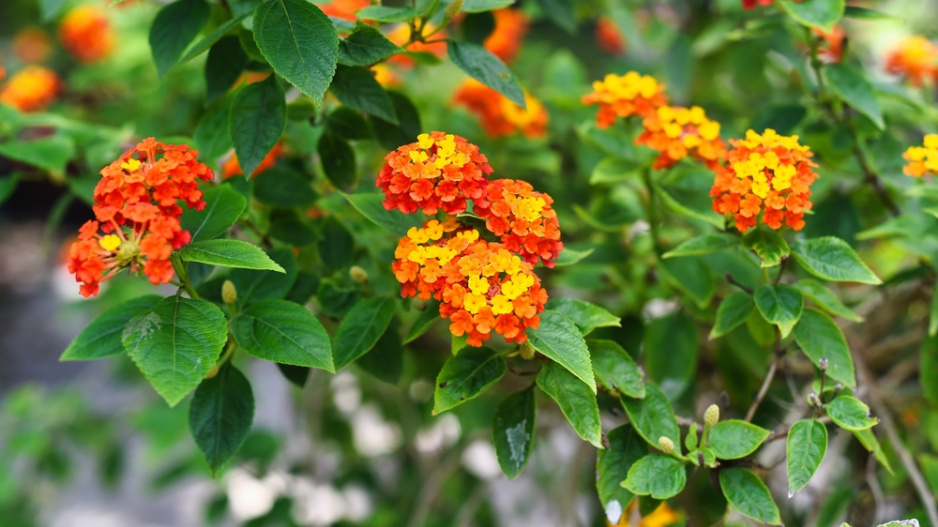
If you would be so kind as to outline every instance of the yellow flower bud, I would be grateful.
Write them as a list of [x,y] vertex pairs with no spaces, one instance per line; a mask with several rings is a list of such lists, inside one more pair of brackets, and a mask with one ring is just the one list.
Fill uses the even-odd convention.
[[367,283],[368,279],[368,273],[361,267],[356,265],[349,268],[349,272],[350,276],[356,283],[361,284]]
[[222,299],[225,304],[232,305],[236,303],[237,299],[237,291],[235,285],[229,280],[225,280],[222,286]]
[[719,420],[720,416],[720,412],[719,407],[715,404],[711,404],[706,410],[704,416],[704,421],[707,426],[714,426]]
[[675,447],[673,441],[665,436],[661,436],[658,441],[659,449],[665,454],[669,455],[674,453]]
[[526,360],[532,360],[535,356],[536,351],[532,344],[527,339],[521,343],[519,351],[522,358]]

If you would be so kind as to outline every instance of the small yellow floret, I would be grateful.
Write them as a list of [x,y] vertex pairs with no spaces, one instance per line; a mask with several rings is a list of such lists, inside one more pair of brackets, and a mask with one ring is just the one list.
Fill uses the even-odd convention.
[[117,250],[121,245],[121,241],[120,237],[114,234],[110,234],[103,237],[99,240],[99,245],[105,250],[109,252],[113,252]]

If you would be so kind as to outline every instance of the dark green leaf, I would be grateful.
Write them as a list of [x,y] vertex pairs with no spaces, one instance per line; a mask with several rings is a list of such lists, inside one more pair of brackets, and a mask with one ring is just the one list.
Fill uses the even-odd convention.
[[672,498],[681,492],[686,484],[686,471],[684,462],[669,455],[653,454],[643,457],[634,463],[629,470],[627,479],[621,485],[636,495],[649,495],[653,498],[661,500]]
[[273,238],[287,243],[296,247],[302,247],[314,243],[319,237],[316,231],[312,226],[307,218],[301,216],[293,209],[276,209],[271,211],[270,220],[270,225],[267,234]]
[[210,8],[204,0],[180,0],[164,6],[157,14],[149,31],[149,42],[159,75],[163,75],[176,65],[183,52],[195,38],[208,21],[210,16]]
[[75,145],[74,140],[64,135],[57,134],[27,141],[19,140],[8,141],[0,144],[0,156],[27,164],[58,176],[64,175],[67,163],[75,156]]
[[420,313],[403,340],[404,345],[410,343],[428,331],[437,321],[441,319],[439,308],[441,302],[432,299],[425,304],[424,309]]
[[236,287],[238,299],[237,304],[239,308],[257,301],[273,299],[282,299],[289,293],[297,277],[297,262],[291,250],[286,248],[270,250],[268,255],[271,259],[283,268],[285,272],[269,271],[261,271],[242,269],[233,269],[228,277]]
[[20,179],[20,175],[18,173],[14,173],[0,179],[0,204],[3,204],[14,192]]
[[330,271],[336,271],[347,267],[352,261],[354,249],[354,239],[352,235],[343,224],[333,217],[327,217],[321,223],[321,239],[318,244],[320,257],[325,267]]
[[711,339],[717,338],[725,335],[746,321],[755,306],[753,296],[744,292],[735,292],[724,298],[717,311],[716,318],[710,334]]
[[572,265],[581,261],[591,255],[595,251],[592,248],[587,250],[581,251],[574,250],[569,248],[565,248],[559,254],[555,264],[558,267],[563,267]]
[[291,383],[300,388],[304,388],[312,368],[306,367],[294,366],[280,363],[277,363],[277,366],[283,376]]
[[794,329],[794,336],[797,344],[811,360],[816,367],[820,367],[820,359],[825,358],[829,361],[826,373],[831,379],[840,382],[849,387],[856,387],[855,372],[850,352],[842,332],[828,316],[817,310],[808,308],[804,310],[800,320]]
[[534,436],[536,417],[536,403],[533,385],[527,389],[511,394],[500,403],[496,410],[492,426],[494,439],[494,444],[499,464],[508,479],[514,479],[519,475],[527,462],[533,449]]
[[855,322],[861,322],[864,320],[857,315],[843,304],[834,294],[821,283],[812,279],[803,279],[791,285],[797,289],[806,297],[813,302],[819,307],[832,315],[839,316]]
[[627,397],[621,397],[621,403],[632,424],[647,443],[657,448],[661,437],[667,437],[676,445],[680,444],[680,431],[670,401],[656,385],[645,383],[646,396],[642,399],[634,399]]
[[757,426],[741,420],[730,419],[719,422],[710,429],[708,446],[717,458],[728,460],[743,458],[749,455],[757,449],[769,435],[769,431]]
[[802,315],[803,307],[803,297],[797,289],[786,285],[765,285],[757,289],[754,296],[755,304],[757,308],[767,322],[778,326],[782,338],[786,338]]
[[312,189],[310,181],[300,173],[289,168],[274,167],[258,174],[254,179],[254,195],[260,201],[267,204],[283,207],[299,207],[311,205],[318,197],[317,193]]
[[358,19],[363,20],[374,20],[380,22],[404,22],[415,18],[418,14],[416,10],[408,7],[369,6],[359,11],[357,14]]
[[334,75],[338,58],[339,39],[335,27],[317,6],[303,0],[269,0],[254,11],[253,32],[259,50],[277,73],[318,104],[322,102],[323,97]]
[[648,453],[648,449],[633,427],[627,424],[610,431],[606,437],[610,447],[597,452],[597,480],[596,484],[599,498],[608,522],[613,525],[618,524],[634,494],[620,485],[627,478],[629,470],[636,462]]
[[233,319],[231,325],[232,334],[240,347],[252,355],[274,362],[291,365],[320,368],[334,373],[331,345],[329,336],[318,320],[305,308],[296,303],[283,300],[267,300],[251,304]]
[[348,312],[338,328],[333,345],[333,354],[336,370],[343,368],[372,349],[380,337],[386,330],[396,310],[396,300],[390,297],[374,297],[360,301]]
[[869,407],[861,401],[851,396],[841,394],[824,406],[828,415],[835,424],[844,429],[852,431],[864,430],[875,426],[878,422],[878,420],[869,416]]
[[193,139],[202,159],[212,164],[233,147],[229,130],[229,124],[230,108],[232,100],[229,96],[216,101],[209,106],[199,121],[193,133]]
[[93,360],[122,353],[125,351],[121,340],[122,334],[129,321],[143,311],[151,308],[164,298],[158,295],[145,295],[122,303],[106,311],[93,320],[85,329],[80,332],[61,355],[60,361],[85,360]]
[[919,381],[922,387],[923,394],[930,404],[938,407],[938,338],[934,337],[930,337],[923,341],[920,351],[920,368]]
[[244,174],[251,175],[281,138],[286,125],[286,112],[285,93],[274,75],[263,81],[247,85],[240,90],[235,97],[230,110],[229,127],[233,146]]
[[419,114],[416,108],[409,98],[402,94],[394,91],[387,91],[386,94],[390,97],[399,125],[381,119],[373,115],[368,115],[368,120],[372,134],[377,140],[379,145],[385,149],[392,150],[402,145],[415,141],[417,136],[422,132],[422,128]]
[[419,214],[406,216],[395,210],[387,210],[383,205],[384,197],[380,194],[371,193],[365,194],[343,194],[344,198],[357,210],[370,221],[398,236],[405,236],[410,227],[420,227],[426,218]]
[[618,391],[629,397],[641,399],[645,396],[645,385],[640,370],[626,351],[618,343],[608,340],[590,340],[586,341],[590,352],[595,376],[600,385],[611,391]]
[[743,515],[760,522],[775,525],[781,525],[781,521],[779,511],[767,487],[755,474],[746,469],[734,467],[720,470],[719,475],[720,485],[724,495],[731,506]]
[[214,377],[203,380],[196,391],[189,409],[189,425],[191,433],[197,445],[204,455],[213,475],[238,451],[250,431],[254,414],[254,401],[251,386],[247,378],[238,370],[232,366],[225,366]]
[[692,380],[697,369],[697,362],[699,343],[696,326],[689,318],[678,312],[655,320],[646,327],[643,342],[643,363],[650,380],[656,383],[669,398],[677,398],[686,390]]
[[284,269],[270,258],[258,247],[247,242],[229,239],[211,239],[192,243],[186,246],[178,253],[181,260],[189,262],[197,262],[217,266],[261,270],[271,270],[285,273]]
[[183,58],[179,60],[178,64],[184,63],[192,59],[208,50],[226,35],[225,34],[233,28],[239,25],[243,19],[247,17],[249,13],[243,13],[228,20],[217,27],[210,33],[191,47]]
[[349,108],[340,106],[333,111],[327,116],[326,123],[326,130],[330,133],[347,140],[360,140],[371,139],[372,135],[367,122],[362,113]]
[[436,380],[434,399],[433,415],[448,410],[480,395],[503,376],[507,369],[505,360],[498,352],[486,347],[475,348],[467,346],[456,355],[449,358],[443,366]]
[[338,54],[338,63],[348,66],[370,66],[396,53],[403,52],[403,48],[390,41],[377,29],[366,24],[358,23],[351,34],[344,39],[340,40]]
[[541,314],[540,325],[536,330],[528,329],[529,341],[534,348],[549,358],[558,363],[584,382],[592,393],[597,393],[589,353],[584,340],[579,330],[571,320],[560,313],[550,310],[546,310]]
[[779,0],[779,6],[798,22],[804,25],[821,29],[827,32],[832,31],[834,25],[843,17],[845,10],[845,0],[812,0],[800,2],[791,0]]
[[825,455],[828,442],[828,436],[826,427],[815,419],[803,419],[793,424],[789,430],[786,442],[786,457],[789,486],[789,498],[802,489],[807,485],[817,470]]
[[400,124],[397,118],[393,102],[388,94],[377,81],[371,71],[365,68],[344,66],[338,66],[332,83],[328,89],[344,106],[370,114],[386,122],[396,125]]
[[499,58],[484,48],[475,44],[463,43],[450,40],[448,44],[448,51],[450,60],[471,77],[497,91],[522,108],[526,107],[524,94],[515,77]]
[[710,268],[700,256],[682,258],[661,261],[659,270],[668,283],[689,297],[702,309],[708,306],[716,292],[716,283]]
[[[599,449],[603,449],[601,424],[598,405],[595,393],[595,386],[590,387],[586,386],[575,376],[562,366],[552,362],[546,362],[537,377],[537,386],[553,399],[558,405],[570,424],[581,438],[589,442]],[[460,354],[466,353],[464,349]]]
[[397,330],[397,326],[393,321],[370,352],[359,358],[356,362],[357,366],[379,379],[395,386],[399,381],[403,372],[404,350],[402,340]]
[[467,42],[480,45],[484,45],[485,41],[494,30],[496,23],[495,16],[490,12],[483,12],[466,15],[459,24],[459,29],[463,40]]
[[515,0],[464,0],[460,10],[469,13],[478,13],[508,7],[515,3]]
[[561,298],[557,299],[552,299],[547,307],[566,316],[576,324],[584,336],[589,334],[595,329],[601,327],[620,327],[620,318],[610,313],[606,310],[594,304],[581,300],[566,298]]
[[[221,39],[210,48],[205,67],[205,77],[207,92],[207,99],[211,101],[229,91],[240,77],[242,72],[249,62],[249,58],[242,48],[240,39],[235,36],[229,36]],[[226,127],[227,125],[227,113],[226,115]]]
[[354,151],[348,142],[326,131],[322,136],[318,144],[318,151],[324,173],[336,188],[347,191],[355,186],[357,182],[355,158]]
[[668,252],[663,255],[665,259],[674,257],[689,256],[707,254],[737,246],[740,242],[738,237],[730,234],[720,233],[712,233],[687,240]]
[[205,208],[201,211],[190,209],[185,210],[181,218],[182,227],[190,232],[192,242],[215,238],[227,232],[230,227],[234,224],[243,212],[247,205],[246,199],[228,185],[224,185],[204,190],[203,199],[206,204]]
[[859,68],[845,63],[836,63],[825,66],[826,75],[832,89],[842,100],[867,117],[880,129],[884,129],[885,125],[880,107],[876,98],[872,85]]
[[758,227],[752,229],[743,236],[743,247],[756,253],[762,261],[762,267],[766,268],[779,265],[783,259],[787,257],[790,253],[790,249],[786,241],[775,231]]
[[844,241],[835,237],[827,236],[800,241],[793,246],[792,253],[799,264],[812,274],[820,278],[833,281],[849,281],[877,285],[883,283],[862,261],[853,249]]

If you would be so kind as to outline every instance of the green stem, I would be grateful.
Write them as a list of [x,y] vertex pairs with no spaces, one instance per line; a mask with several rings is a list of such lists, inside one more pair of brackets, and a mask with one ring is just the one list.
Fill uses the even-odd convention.
[[187,293],[192,299],[198,299],[200,298],[198,294],[190,283],[186,267],[178,257],[178,255],[174,255],[172,258],[172,263],[180,282]]
[[226,363],[230,359],[234,352],[237,346],[233,338],[228,341],[226,348],[216,364],[219,367]]
[[647,214],[647,220],[649,224],[650,234],[652,238],[654,246],[655,254],[660,257],[661,249],[660,236],[658,224],[659,219],[658,214],[656,196],[652,182],[651,175],[651,167],[646,167],[642,172],[642,177],[648,193]]

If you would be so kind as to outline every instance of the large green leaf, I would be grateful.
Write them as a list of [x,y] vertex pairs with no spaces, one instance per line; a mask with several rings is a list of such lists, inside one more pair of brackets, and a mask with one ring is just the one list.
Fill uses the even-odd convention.
[[642,346],[643,352],[642,361],[650,380],[656,383],[669,398],[676,399],[688,388],[697,370],[697,362],[699,342],[696,326],[690,319],[678,312],[655,320],[646,327]]
[[288,167],[273,167],[257,175],[254,179],[254,195],[259,202],[281,207],[305,207],[314,203],[319,196],[312,188],[309,179],[296,170]]
[[745,421],[732,419],[719,422],[710,429],[708,445],[718,459],[732,460],[746,457],[757,449],[769,435],[769,431]]
[[835,424],[844,429],[851,431],[865,430],[874,426],[878,423],[878,420],[869,416],[869,407],[860,400],[850,396],[841,394],[824,406],[828,415]]
[[409,7],[400,7],[382,6],[379,5],[375,6],[369,6],[361,10],[357,13],[357,17],[361,20],[374,20],[380,22],[401,22],[408,21],[418,16],[418,12],[414,9]]
[[383,120],[373,115],[368,115],[368,122],[371,133],[377,140],[379,145],[388,150],[393,150],[402,145],[415,141],[418,134],[422,133],[422,127],[419,112],[411,100],[403,94],[395,91],[386,91],[393,104],[395,113],[399,121],[399,125]]
[[627,506],[634,496],[632,492],[621,486],[621,482],[626,480],[630,468],[640,459],[648,453],[648,448],[631,425],[626,424],[612,430],[607,434],[608,448],[598,451],[597,456],[597,479],[596,484],[598,495],[609,524],[617,525]]
[[805,309],[793,332],[797,344],[811,360],[815,366],[820,367],[820,360],[825,357],[828,362],[826,373],[829,377],[849,387],[856,387],[856,382],[854,366],[846,340],[839,327],[825,314],[812,308]]
[[502,94],[516,104],[522,107],[526,107],[524,94],[516,78],[499,58],[483,47],[475,44],[465,43],[450,40],[447,44],[449,57],[456,65],[471,77]]
[[890,465],[889,460],[873,432],[872,429],[863,429],[865,430],[853,431],[854,436],[856,437],[868,452],[872,453],[875,459],[892,475],[893,471]]
[[122,334],[122,342],[130,357],[134,361],[151,384],[170,406],[174,406],[198,385],[215,364],[227,339],[227,322],[221,310],[210,302],[185,298],[177,295],[165,299],[140,313],[128,322]]
[[306,308],[296,303],[283,300],[267,300],[251,304],[233,319],[231,325],[232,334],[240,347],[252,355],[281,364],[319,368],[331,372],[335,371],[333,364],[330,338],[321,324]]
[[0,143],[0,156],[30,165],[60,177],[64,175],[67,163],[75,156],[75,144],[74,140],[64,135],[56,134],[50,136],[26,141],[16,140]]
[[735,292],[724,298],[718,308],[715,321],[710,334],[711,339],[720,337],[728,333],[745,322],[752,312],[755,306],[754,300],[752,295],[744,292]]
[[804,25],[821,29],[826,32],[832,31],[834,25],[844,16],[845,8],[845,0],[810,0],[806,1],[790,0],[779,0],[780,7],[797,21]]
[[766,485],[753,472],[742,468],[734,467],[720,470],[719,475],[720,485],[724,495],[731,506],[743,515],[760,522],[775,525],[781,525],[780,513]]
[[415,340],[428,331],[437,321],[441,319],[439,308],[440,304],[438,300],[431,299],[426,304],[409,330],[403,340],[403,344],[407,344]]
[[854,322],[861,322],[864,320],[857,315],[843,304],[840,299],[819,281],[812,279],[803,279],[791,285],[800,291],[806,297],[813,302],[819,307],[832,315],[839,316]]
[[883,283],[862,261],[853,249],[844,241],[831,235],[797,242],[792,248],[793,255],[800,265],[813,275],[826,280],[837,281],[849,281],[876,285]]
[[286,248],[282,248],[269,251],[269,257],[283,268],[283,272],[277,271],[260,271],[244,269],[233,269],[228,277],[236,287],[238,297],[237,302],[239,308],[254,302],[271,299],[281,299],[287,296],[297,278],[298,270],[296,259],[291,250]]
[[699,255],[707,254],[726,249],[739,245],[740,241],[739,237],[730,234],[722,233],[710,233],[686,241],[674,248],[664,254],[662,258],[668,258]]
[[231,97],[224,97],[212,103],[202,115],[193,133],[193,139],[199,151],[199,155],[202,160],[212,164],[233,147],[229,130],[229,122]]
[[558,298],[550,301],[547,307],[566,316],[576,324],[584,336],[589,334],[595,329],[601,327],[620,327],[620,318],[612,314],[603,308],[594,304],[585,301],[569,298]]
[[236,95],[230,108],[229,127],[231,139],[242,170],[245,175],[252,175],[257,168],[283,135],[286,123],[286,112],[285,93],[275,76],[271,75],[266,80],[245,86]]
[[534,436],[536,419],[536,404],[534,384],[527,389],[511,394],[500,403],[496,410],[493,421],[493,432],[494,444],[499,464],[503,472],[508,479],[514,479],[519,475],[527,462],[533,449]]
[[255,10],[253,24],[253,33],[258,48],[276,72],[312,99],[317,104],[321,103],[324,95],[334,75],[338,58],[339,39],[335,28],[329,19],[318,7],[304,0],[269,0]]
[[[250,59],[243,49],[239,38],[235,36],[228,36],[221,39],[210,48],[206,61],[205,68],[205,77],[207,98],[210,102],[225,94],[234,86]],[[227,127],[228,114],[225,113],[225,126]]]
[[590,353],[596,379],[602,386],[611,391],[618,391],[627,396],[638,399],[645,397],[645,385],[640,371],[628,353],[616,342],[609,340],[591,340],[586,341]]
[[570,424],[581,438],[589,442],[599,449],[603,449],[601,424],[598,405],[595,392],[595,387],[591,390],[569,371],[557,363],[546,362],[537,377],[537,386],[553,399],[558,405]]
[[340,324],[335,337],[333,347],[333,354],[336,371],[343,368],[369,351],[375,344],[387,328],[396,310],[396,300],[390,297],[374,297],[359,301],[346,315]]
[[405,236],[411,227],[420,227],[426,217],[421,214],[405,215],[396,210],[387,210],[382,204],[384,198],[381,194],[369,193],[367,194],[342,194],[347,201],[366,218],[394,234],[400,236]]
[[251,386],[248,380],[239,370],[230,365],[222,368],[214,377],[202,381],[195,393],[189,409],[189,424],[191,433],[197,445],[204,455],[213,474],[216,474],[226,461],[236,454],[250,431],[254,414],[254,401]]
[[803,306],[803,297],[797,289],[786,285],[762,285],[754,294],[755,305],[765,320],[770,323],[778,326],[782,338],[786,338],[802,316]]
[[828,434],[825,425],[814,419],[803,419],[793,424],[789,430],[786,442],[786,458],[789,487],[789,498],[807,485],[817,470],[825,455],[828,442]]
[[355,186],[357,181],[355,155],[354,150],[347,141],[329,132],[325,132],[320,138],[317,147],[324,174],[337,189],[348,190]]
[[210,7],[204,0],[180,0],[164,6],[157,14],[149,31],[149,43],[158,72],[161,77],[172,68],[208,21],[210,16]]
[[328,89],[344,106],[370,114],[395,125],[399,124],[392,100],[368,69],[361,67],[338,66],[332,83]]
[[179,64],[184,63],[207,51],[223,37],[233,28],[239,25],[250,13],[243,13],[234,17],[219,25],[208,34],[191,47],[183,58],[178,61]]
[[663,500],[671,498],[680,493],[686,484],[686,469],[683,461],[669,455],[651,454],[641,458],[632,465],[628,472],[627,478],[621,485],[636,495],[649,495],[655,499]]
[[748,231],[743,237],[742,242],[743,247],[751,251],[755,252],[762,262],[761,267],[766,268],[776,266],[780,264],[782,260],[790,255],[790,248],[787,243],[777,231],[758,227]]
[[372,350],[357,360],[356,365],[363,370],[388,384],[397,385],[403,372],[404,364],[404,348],[401,337],[397,330],[397,326],[392,318],[392,322],[376,343]]
[[122,334],[129,321],[141,312],[150,308],[163,299],[161,295],[144,295],[122,303],[106,311],[93,320],[87,327],[78,334],[61,355],[60,361],[74,361],[93,360],[125,352],[121,339]]
[[507,368],[505,360],[498,352],[486,347],[475,348],[467,347],[448,359],[438,375],[434,392],[434,406],[431,414],[435,415],[457,406],[480,395],[503,376]]
[[204,192],[203,199],[207,205],[201,212],[191,208],[184,211],[181,220],[182,227],[190,232],[192,242],[213,239],[225,233],[237,220],[244,211],[247,205],[246,199],[228,185],[210,188]]
[[370,66],[396,53],[404,51],[401,47],[388,40],[378,29],[358,22],[351,34],[339,41],[338,62],[348,66]]
[[710,268],[702,258],[698,256],[665,260],[661,261],[659,269],[660,273],[665,280],[696,303],[699,308],[703,309],[708,306],[716,292],[716,283]]
[[861,69],[846,63],[829,64],[825,69],[829,83],[834,92],[845,102],[864,115],[870,118],[878,128],[884,129],[885,125],[882,114],[871,83],[866,77]]
[[258,270],[270,270],[285,273],[285,270],[258,247],[247,242],[230,239],[211,239],[192,243],[186,246],[178,253],[181,260],[189,262],[195,262],[225,267],[231,267]]
[[671,403],[661,390],[655,384],[645,384],[646,393],[644,399],[634,399],[624,396],[620,400],[632,424],[647,443],[657,448],[661,437],[667,437],[676,445],[680,445],[680,432]]
[[596,387],[589,352],[581,333],[572,320],[557,312],[550,310],[545,310],[540,317],[540,326],[535,330],[528,330],[530,344],[538,351],[567,369],[586,384],[592,393],[596,394]]

